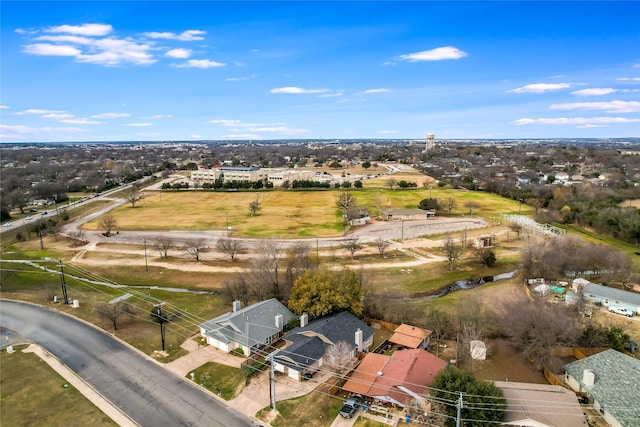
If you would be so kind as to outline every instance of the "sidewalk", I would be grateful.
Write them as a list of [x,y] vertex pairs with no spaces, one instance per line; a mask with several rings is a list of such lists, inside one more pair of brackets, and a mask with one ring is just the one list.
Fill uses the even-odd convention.
[[164,365],[168,369],[180,376],[184,377],[192,371],[208,362],[214,362],[225,365],[240,368],[243,358],[239,357],[219,351],[208,345],[203,346],[194,341],[193,338],[189,338],[180,346],[190,353]]
[[101,395],[94,389],[86,383],[77,375],[67,367],[60,362],[57,358],[39,346],[31,343],[28,347],[21,351],[27,353],[35,353],[70,384],[78,390],[81,394],[95,405],[115,422],[120,426],[127,427],[137,427],[138,425],[115,406]]

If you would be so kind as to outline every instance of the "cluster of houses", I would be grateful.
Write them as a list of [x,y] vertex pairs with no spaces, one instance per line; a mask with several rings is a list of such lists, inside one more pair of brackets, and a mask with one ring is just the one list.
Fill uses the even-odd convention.
[[[246,356],[269,353],[268,358],[274,370],[294,380],[303,381],[322,371],[332,371],[335,355],[331,350],[338,346],[353,360],[359,360],[342,387],[344,391],[360,395],[375,405],[420,408],[426,413],[430,412],[429,388],[438,372],[448,367],[449,363],[427,351],[432,331],[405,324],[399,325],[383,347],[395,349],[390,355],[373,352],[373,329],[355,316],[346,311],[311,320],[304,314],[298,318],[276,299],[270,299],[242,308],[237,300],[233,304],[233,310],[199,325],[201,336],[211,345],[225,352],[240,351]],[[588,402],[612,427],[640,427],[640,361],[613,350],[608,350],[565,365],[565,382],[573,391],[561,386],[510,382],[495,382],[503,390],[507,403],[506,418],[501,424],[507,426],[538,427],[553,426],[573,427],[587,426],[586,419],[578,399]],[[272,343],[284,338],[285,345],[273,351]],[[299,321],[299,326],[285,333],[285,326]]]

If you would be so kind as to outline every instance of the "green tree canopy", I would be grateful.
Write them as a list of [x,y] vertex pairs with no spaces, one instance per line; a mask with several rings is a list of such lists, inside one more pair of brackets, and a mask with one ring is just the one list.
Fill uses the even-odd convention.
[[472,374],[450,367],[439,372],[431,385],[435,390],[431,391],[434,397],[448,403],[444,404],[444,410],[448,416],[445,426],[456,426],[457,404],[460,392],[462,392],[463,407],[461,412],[462,426],[477,427],[500,421],[504,418],[506,406],[506,400],[502,391],[492,383],[476,379]]
[[345,269],[338,271],[324,269],[308,271],[294,282],[289,302],[289,308],[298,315],[306,313],[312,318],[320,317],[335,312],[346,309],[358,316],[362,313],[364,292],[359,282],[357,274],[350,270]]

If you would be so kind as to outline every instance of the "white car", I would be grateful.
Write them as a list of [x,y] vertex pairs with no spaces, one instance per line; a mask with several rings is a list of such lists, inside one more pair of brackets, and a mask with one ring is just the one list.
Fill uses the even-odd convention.
[[614,307],[610,306],[609,309],[610,312],[623,315],[628,317],[632,317],[634,314],[634,312],[630,310],[620,307]]
[[3,227],[10,227],[12,224],[9,222],[7,222],[3,224]]
[[30,220],[34,217],[31,216],[28,216],[24,219],[29,220]]

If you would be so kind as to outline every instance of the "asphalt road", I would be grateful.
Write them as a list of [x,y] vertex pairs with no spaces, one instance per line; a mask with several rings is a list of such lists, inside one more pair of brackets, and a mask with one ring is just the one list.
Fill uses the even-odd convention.
[[[216,426],[239,427],[260,425],[236,412],[184,379],[177,376],[161,366],[97,329],[69,316],[32,305],[0,300],[0,326],[17,333],[38,344],[53,354],[94,388],[141,426]],[[73,411],[73,407],[60,409]]]

